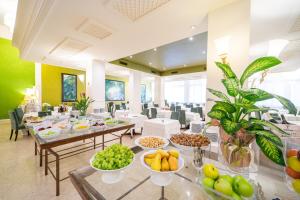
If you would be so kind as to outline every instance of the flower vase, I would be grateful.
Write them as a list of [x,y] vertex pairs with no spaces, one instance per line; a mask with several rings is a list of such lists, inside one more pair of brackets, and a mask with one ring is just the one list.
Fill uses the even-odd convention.
[[78,115],[82,116],[86,116],[86,110],[80,110],[80,114]]
[[226,133],[224,129],[220,126],[219,139],[219,161],[222,161],[225,166],[230,170],[237,173],[248,173],[257,171],[257,167],[259,163],[259,151],[254,141],[255,137],[252,135],[246,133],[245,130],[240,130],[236,133],[234,137]]

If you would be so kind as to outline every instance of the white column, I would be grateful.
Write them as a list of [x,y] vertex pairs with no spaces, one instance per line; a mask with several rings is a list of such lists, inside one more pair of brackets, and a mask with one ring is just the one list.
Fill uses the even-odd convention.
[[[227,92],[221,82],[223,75],[220,69],[215,65],[214,61],[220,61],[217,52],[215,44],[215,40],[229,35],[228,60],[234,72],[239,76],[249,63],[248,56],[249,58],[250,36],[250,0],[241,0],[225,6],[213,11],[208,14],[208,38],[207,61],[207,88],[212,88],[223,92]],[[213,104],[213,102],[209,101],[206,104],[206,113],[209,111]],[[217,99],[207,91],[207,98],[212,98]]]
[[105,63],[101,61],[95,60],[93,60],[88,66],[86,72],[86,84],[87,82],[86,88],[86,92],[89,97],[94,100],[94,101],[91,107],[90,105],[89,112],[91,112],[93,108],[94,109],[99,108],[105,108]]
[[37,103],[40,107],[42,104],[42,74],[41,63],[35,63],[35,87],[37,99]]
[[141,73],[136,71],[131,71],[129,77],[129,108],[131,113],[140,113],[141,111]]
[[163,81],[161,77],[155,77],[154,82],[154,102],[155,104],[159,104],[159,106],[165,105],[163,103],[164,100],[163,99],[162,91],[163,93],[162,86]]

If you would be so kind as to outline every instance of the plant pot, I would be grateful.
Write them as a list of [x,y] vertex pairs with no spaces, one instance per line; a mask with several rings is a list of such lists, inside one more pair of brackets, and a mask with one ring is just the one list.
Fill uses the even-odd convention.
[[241,173],[256,172],[259,160],[259,152],[257,147],[256,149],[256,143],[253,142],[255,137],[251,135],[246,133],[245,130],[240,130],[236,133],[234,137],[226,133],[224,129],[220,126],[220,133],[219,131],[220,136],[219,141],[219,152],[220,160],[231,170],[235,172]]

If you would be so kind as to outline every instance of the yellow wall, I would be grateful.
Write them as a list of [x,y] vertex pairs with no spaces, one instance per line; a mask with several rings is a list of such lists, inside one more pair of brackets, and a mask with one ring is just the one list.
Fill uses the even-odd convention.
[[[128,84],[129,82],[128,78],[120,77],[118,77],[107,75],[106,74],[105,79],[114,80],[121,81],[125,82],[125,101],[113,101],[116,104],[121,104],[121,102],[125,102],[125,104],[128,100],[129,102],[129,88]],[[107,102],[111,102],[112,101],[107,101]]]
[[[44,103],[48,103],[55,106],[61,104],[62,99],[62,95],[61,74],[64,73],[79,75],[84,74],[85,76],[85,71],[78,70],[67,68],[56,66],[44,64],[42,64],[42,102]],[[80,93],[85,91],[86,86],[85,85],[85,81],[81,82],[77,76],[77,99],[80,99]]]

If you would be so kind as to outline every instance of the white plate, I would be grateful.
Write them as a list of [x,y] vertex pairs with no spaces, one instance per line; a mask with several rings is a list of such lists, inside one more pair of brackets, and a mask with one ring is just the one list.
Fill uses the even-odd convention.
[[[170,140],[172,145],[173,145],[177,148],[181,150],[188,151],[193,151],[194,148],[198,148],[199,147],[195,147],[182,145],[172,142],[171,138]],[[209,149],[209,145],[207,146],[201,146],[200,148],[204,150],[208,150]]]
[[[169,144],[169,140],[163,137],[157,136],[152,136],[148,135],[150,136],[144,136],[140,137],[135,140],[135,144],[140,147],[146,150],[152,150],[161,149],[167,147]],[[140,144],[140,140],[144,138],[148,138],[146,137],[153,137],[158,138],[163,140],[165,144],[160,147],[154,148],[147,147],[143,146]]]
[[[48,139],[57,137],[61,132],[61,129],[57,128],[48,128],[50,129],[46,129],[42,131],[39,131],[38,134],[41,138]],[[54,132],[54,133],[50,135],[45,135],[50,131]]]

